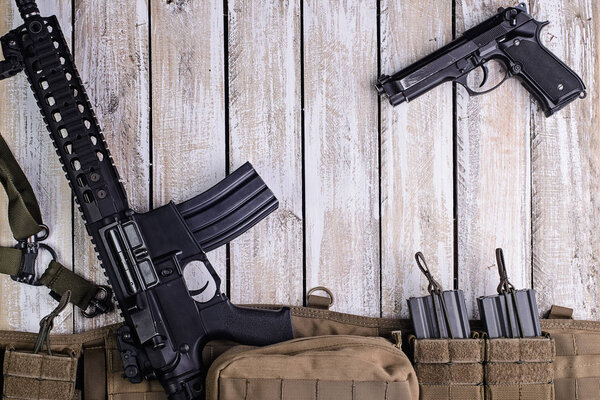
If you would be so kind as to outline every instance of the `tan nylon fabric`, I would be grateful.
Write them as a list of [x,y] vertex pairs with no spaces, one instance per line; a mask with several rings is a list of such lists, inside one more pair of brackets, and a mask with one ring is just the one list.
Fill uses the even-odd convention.
[[483,365],[485,348],[483,339],[417,339],[413,337],[410,339],[412,356],[415,364],[415,369],[419,381],[420,395],[420,400],[457,399],[483,399],[483,390],[484,372]]
[[108,400],[166,400],[167,398],[162,387],[158,381],[144,381],[138,384],[132,384],[126,379],[122,377],[123,369],[122,362],[117,347],[114,331],[110,330],[105,336],[106,364],[107,362],[106,377],[106,384]]
[[[554,365],[556,399],[598,400],[600,391],[600,327],[600,322],[590,321],[576,321],[564,319],[541,320],[542,329],[550,333],[555,342],[556,354]],[[396,320],[361,317],[322,310],[309,310],[299,307],[293,307],[292,311],[295,331],[302,336],[310,336],[315,334],[336,333],[344,334],[362,332],[370,336],[387,335],[396,330],[409,331],[411,323],[407,320]],[[56,352],[67,353],[83,344],[84,350],[99,346],[104,348],[105,339],[118,326],[113,326],[74,335],[52,335],[52,349]],[[452,387],[429,385],[422,387],[422,393],[436,393],[439,399],[477,399],[478,388],[482,391],[483,387]],[[10,345],[19,350],[31,350],[36,337],[35,333],[12,332],[0,331],[0,350]],[[136,393],[128,389],[117,389],[123,392],[111,394],[111,399],[118,400],[132,399],[163,400],[165,395],[159,392],[143,393]],[[235,344],[216,341],[208,344],[203,358],[209,362]],[[487,394],[502,399],[505,391],[490,386]],[[305,384],[301,382],[285,381],[284,386],[303,388]],[[114,380],[119,379],[119,385],[133,386],[115,372]],[[118,369],[114,364],[120,365],[120,360],[113,360],[112,370]],[[505,385],[512,387],[503,389],[514,391],[520,385]],[[364,388],[360,386],[356,388],[358,394]],[[273,308],[277,306],[262,306],[266,308]],[[520,396],[528,395],[522,391]],[[78,398],[77,392],[73,398]]]
[[[418,389],[416,376],[408,359],[402,351],[383,338],[376,338],[340,335],[302,338],[260,348],[254,348],[247,346],[237,346],[220,356],[210,368],[207,379],[207,400],[229,400],[242,399],[246,400],[313,399],[334,399],[345,400],[365,399],[414,400],[418,399]],[[368,394],[370,388],[375,391]]]
[[106,390],[106,354],[104,346],[104,341],[100,344],[91,346],[86,348],[84,360],[84,386],[85,400],[105,400],[107,395]]
[[41,399],[48,400],[59,400],[72,399],[75,395],[75,384],[77,368],[77,354],[66,356],[28,353],[11,350],[5,352],[3,368],[4,381],[3,390],[3,399],[10,399],[35,400]]
[[484,400],[484,386],[482,385],[475,386],[467,385],[420,385],[420,398],[423,399],[450,400]]
[[387,400],[403,398],[410,398],[410,391],[408,382],[348,382],[317,380],[286,380],[233,378],[228,380],[221,388],[220,399],[235,400],[257,399],[274,400],[318,400],[341,399],[367,400],[378,399]]
[[554,340],[546,337],[539,338],[528,338],[506,339],[502,338],[486,340],[486,362],[484,366],[487,399],[518,399],[527,400],[531,399],[550,400],[554,398],[553,388],[555,351]]
[[313,308],[323,309],[328,310],[331,304],[331,298],[322,296],[314,295],[312,294],[308,296],[307,301],[307,306]]
[[557,399],[592,400],[597,400],[600,395],[600,322],[586,321],[566,320],[548,320],[543,322],[543,328],[550,333],[555,341],[556,347],[555,376],[554,385]]
[[434,363],[438,364],[443,363],[481,363],[484,359],[484,348],[482,339],[456,339],[452,340],[448,339],[413,339],[413,359],[415,363]]
[[[486,387],[486,400],[543,400],[547,399],[552,400],[554,397],[553,385],[543,384],[521,385],[519,384],[494,385]],[[562,397],[557,397],[557,399],[562,400]],[[563,398],[566,400],[569,398]]]

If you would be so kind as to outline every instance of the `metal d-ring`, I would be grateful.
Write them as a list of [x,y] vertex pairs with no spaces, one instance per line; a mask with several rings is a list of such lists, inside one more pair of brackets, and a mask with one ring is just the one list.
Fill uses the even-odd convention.
[[322,286],[318,286],[309,290],[307,294],[307,298],[312,294],[317,291],[322,291],[326,293],[330,299],[329,306],[330,307],[333,305],[334,301],[334,296],[332,292],[327,288]]
[[49,236],[50,231],[48,226],[44,224],[40,224],[41,232],[43,233],[40,237],[40,232],[37,233],[39,234],[33,235],[36,241],[42,241],[46,240]]

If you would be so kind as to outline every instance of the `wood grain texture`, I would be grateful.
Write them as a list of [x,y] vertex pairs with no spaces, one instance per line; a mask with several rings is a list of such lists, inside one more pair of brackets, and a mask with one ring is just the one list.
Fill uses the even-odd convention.
[[[223,2],[219,0],[203,1],[182,0],[178,1],[151,1],[152,30],[151,34],[152,52],[152,115],[154,206],[161,206],[172,200],[176,202],[187,200],[211,187],[225,176],[225,123],[224,100],[224,31]],[[225,276],[225,249],[221,248],[209,253],[209,259],[224,282]]]
[[[530,210],[531,206],[530,169],[530,96],[516,79],[510,79],[495,91],[478,97],[470,97],[462,87],[457,88],[457,171],[458,277],[459,287],[464,290],[470,315],[477,316],[476,301],[478,296],[495,294],[499,280],[494,251],[496,247],[503,247],[510,281],[518,288],[531,287],[531,227]],[[456,3],[456,18],[457,36],[465,30],[492,16],[500,6],[508,6],[503,0],[483,1],[466,0]]]
[[303,298],[302,143],[301,121],[300,24],[300,0],[259,2],[244,0],[233,0],[228,3],[229,67],[230,162],[232,171],[247,161],[251,162],[281,202],[278,210],[251,230],[231,243],[231,298],[236,303],[281,303],[302,304]]
[[[51,228],[51,234],[46,243],[57,250],[60,261],[67,266],[71,265],[72,252],[71,193],[39,110],[24,73],[20,73],[16,76],[2,81],[0,85],[0,96],[3,100],[0,110],[0,132],[10,147],[29,180],[39,201],[44,222]],[[0,329],[21,330],[35,332],[39,331],[39,320],[53,310],[57,303],[48,295],[49,289],[42,287],[34,287],[14,282],[7,276],[2,275],[0,279]],[[37,1],[43,15],[57,15],[67,39],[71,37],[71,2],[56,0]],[[24,23],[12,1],[0,3],[0,32],[4,33]],[[4,191],[0,188],[0,243],[5,246],[12,246],[15,242],[7,223],[7,211],[8,202]],[[73,311],[70,307],[55,320],[54,331],[67,333],[73,330]],[[40,275],[48,264],[49,258],[43,257],[37,265]]]
[[306,276],[307,288],[322,285],[330,288],[337,296],[333,309],[365,315],[380,315],[379,210],[379,198],[377,96],[373,85],[377,72],[377,26],[376,3],[370,0],[330,2],[304,1],[304,16],[305,182],[306,236]]
[[[412,102],[393,108],[385,98],[381,104],[381,148],[382,314],[389,317],[409,317],[405,301],[412,296],[420,296],[426,294],[427,281],[415,264],[414,254],[421,250],[437,280],[447,289],[452,289],[454,278],[453,245],[453,164],[452,85],[446,83]],[[383,0],[381,4],[381,69],[383,73],[390,74],[429,54],[452,39],[452,6],[450,2],[424,3],[412,3],[396,0]]]
[[[149,202],[150,173],[149,91],[148,8],[145,0],[131,1],[125,13],[121,3],[99,0],[75,0],[74,56],[89,97],[105,136],[107,144],[128,194],[130,206],[137,211],[147,211]],[[79,213],[77,210],[74,217],[74,243],[76,272],[104,285],[106,281]],[[78,311],[75,315],[75,326],[78,331],[85,330],[115,322],[119,319],[116,311],[112,314],[89,319],[84,318]]]
[[542,30],[541,38],[546,47],[555,54],[581,76],[588,89],[587,99],[577,100],[553,116],[546,118],[537,106],[533,107],[534,136],[532,148],[533,207],[533,254],[534,282],[541,310],[547,310],[553,303],[575,308],[574,318],[597,319],[600,303],[600,293],[598,287],[600,243],[598,239],[598,226],[600,219],[600,123],[598,117],[600,106],[600,41],[600,4],[595,0],[557,1],[535,1],[532,5],[532,13],[539,21],[549,20],[550,24]]
[[[535,18],[552,22],[541,33],[545,45],[583,77],[589,94],[547,119],[531,96],[513,78],[493,92],[473,99],[458,86],[454,121],[451,85],[445,84],[411,103],[393,108],[383,99],[379,109],[374,84],[378,72],[392,73],[452,40],[452,2],[379,0],[379,28],[376,0],[295,0],[260,2],[248,0],[130,0],[123,5],[105,0],[38,0],[43,15],[57,14],[68,38],[74,17],[74,56],[133,205],[139,211],[188,199],[211,186],[249,159],[280,200],[281,209],[230,245],[231,296],[235,302],[301,303],[306,288],[324,284],[336,294],[335,310],[373,316],[406,317],[406,298],[424,293],[425,282],[414,263],[413,254],[421,249],[444,287],[452,287],[455,260],[458,266],[458,285],[465,290],[470,315],[476,317],[475,298],[495,291],[498,279],[493,249],[504,247],[510,280],[518,287],[535,287],[541,312],[554,303],[575,307],[575,317],[597,319],[600,302],[597,228],[600,221],[600,119],[600,7],[595,0],[529,0],[530,12]],[[100,283],[105,281],[78,213],[72,214],[72,197],[24,75],[0,82],[0,129],[32,183],[52,233],[49,241],[66,265]],[[57,304],[46,295],[47,290],[18,284],[0,276],[0,329],[37,331],[39,319]],[[503,0],[455,1],[456,35],[493,15],[498,7],[517,3]],[[85,330],[117,321],[117,314],[88,321],[71,309],[54,325],[57,333]],[[3,33],[22,23],[11,1],[0,2],[0,29]],[[6,223],[6,196],[0,192],[0,244],[14,243]],[[227,256],[224,247],[208,254],[224,282]],[[453,231],[453,195],[457,198],[456,238]],[[453,122],[456,127],[456,172],[453,165]],[[453,171],[458,179],[453,193]]]

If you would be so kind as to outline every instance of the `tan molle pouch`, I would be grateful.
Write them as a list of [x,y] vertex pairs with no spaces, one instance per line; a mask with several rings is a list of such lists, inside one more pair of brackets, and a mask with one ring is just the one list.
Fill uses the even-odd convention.
[[419,382],[420,400],[466,399],[479,400],[484,398],[483,375],[484,345],[483,339],[418,339],[411,337],[410,342],[413,359]]
[[580,321],[568,319],[551,319],[542,321],[542,328],[551,333],[556,345],[556,360],[554,364],[555,375],[554,380],[556,399],[597,400],[600,396],[600,322],[594,321]]
[[260,348],[245,346],[236,346],[218,357],[209,369],[207,380],[207,400],[410,400],[418,400],[418,385],[414,370],[405,354],[388,340],[381,338],[338,335],[313,337],[296,339]]
[[73,400],[81,398],[81,393],[75,390],[75,384],[77,372],[78,358],[81,352],[81,344],[58,349],[53,347],[52,356],[45,351],[35,354],[28,350],[15,350],[14,345],[8,345],[4,353],[3,372],[3,399],[40,400]]
[[486,348],[485,378],[486,386],[486,400],[554,400],[554,385],[553,387],[555,350],[554,340],[549,337],[537,337],[535,338],[518,338],[512,339],[502,338],[486,339]]

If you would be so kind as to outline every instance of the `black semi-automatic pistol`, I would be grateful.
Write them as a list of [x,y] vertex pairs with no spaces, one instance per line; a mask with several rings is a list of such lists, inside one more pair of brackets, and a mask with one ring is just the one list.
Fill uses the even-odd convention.
[[278,201],[250,164],[246,164],[208,191],[180,204],[170,203],[141,215],[129,208],[126,195],[56,17],[41,17],[34,0],[16,0],[24,24],[0,38],[5,61],[0,62],[0,78],[6,78],[24,70],[43,116],[94,245],[124,317],[125,325],[117,331],[117,341],[124,366],[125,375],[133,382],[155,378],[159,380],[171,400],[203,399],[205,395],[204,383],[206,372],[201,355],[205,343],[212,338],[226,338],[240,343],[265,345],[294,338],[289,307],[273,311],[235,307],[220,290],[220,279],[208,260],[205,253],[235,238],[277,208]]
[[[444,82],[451,81],[461,84],[470,95],[483,94],[495,89],[512,76],[519,78],[524,86],[539,102],[548,117],[576,99],[586,97],[586,88],[580,77],[545,47],[541,44],[540,35],[541,29],[550,22],[537,22],[527,11],[525,2],[507,9],[499,8],[496,15],[465,32],[462,36],[413,64],[390,76],[384,75],[379,77],[376,86],[379,93],[388,97],[390,103],[394,106],[414,99]],[[504,65],[504,77],[493,87],[486,90],[476,91],[469,86],[468,77],[471,72],[481,67],[484,76],[479,87],[483,87],[487,81],[489,73],[487,63],[495,59]]]

